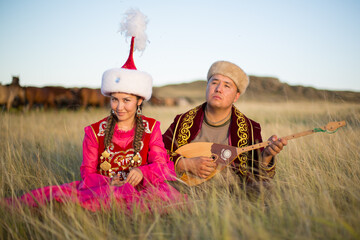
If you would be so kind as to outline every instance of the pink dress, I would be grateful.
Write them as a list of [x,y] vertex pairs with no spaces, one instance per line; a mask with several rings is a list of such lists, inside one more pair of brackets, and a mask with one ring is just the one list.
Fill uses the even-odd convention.
[[[111,203],[115,200],[121,208],[131,209],[135,203],[141,207],[150,208],[157,205],[163,206],[167,203],[169,204],[183,200],[183,195],[179,193],[176,189],[168,185],[164,180],[173,180],[175,175],[173,162],[169,161],[162,139],[159,122],[156,122],[150,134],[150,138],[146,164],[137,167],[142,171],[144,177],[142,181],[135,187],[127,183],[121,186],[110,186],[111,177],[99,174],[99,143],[93,128],[89,126],[85,128],[85,136],[83,142],[83,160],[80,169],[82,181],[77,181],[57,186],[49,186],[33,190],[17,199],[21,202],[31,206],[43,205],[52,200],[60,202],[72,201],[78,203],[83,207],[92,211],[103,209],[110,209]],[[122,131],[115,126],[112,142],[125,149],[134,140],[135,129],[128,131]],[[6,199],[9,203],[14,202],[14,199]]]

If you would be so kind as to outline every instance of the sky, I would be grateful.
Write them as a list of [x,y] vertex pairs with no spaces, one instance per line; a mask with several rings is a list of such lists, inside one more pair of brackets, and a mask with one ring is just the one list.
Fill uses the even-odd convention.
[[11,82],[12,76],[20,76],[20,85],[31,86],[100,87],[103,72],[108,69],[122,66],[128,58],[130,40],[118,32],[120,24],[126,11],[131,8],[139,9],[149,20],[146,31],[149,40],[146,49],[142,52],[134,52],[134,58],[137,69],[152,74],[154,87],[206,79],[207,72],[212,63],[218,60],[226,60],[237,64],[249,75],[275,77],[286,84],[309,86],[321,89],[360,91],[360,1],[356,0],[274,0],[270,1],[266,0],[196,0],[168,1],[150,0],[49,0],[0,0],[0,83],[7,84]]

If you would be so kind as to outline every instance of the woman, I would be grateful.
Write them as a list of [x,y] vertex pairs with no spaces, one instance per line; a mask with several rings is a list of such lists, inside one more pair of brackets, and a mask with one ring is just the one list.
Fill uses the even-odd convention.
[[122,68],[110,69],[103,74],[101,90],[104,95],[110,97],[111,112],[109,116],[85,128],[85,136],[83,142],[83,161],[80,168],[82,180],[57,186],[50,186],[34,190],[20,197],[20,202],[33,206],[41,205],[53,200],[60,202],[70,201],[78,203],[85,208],[94,211],[104,208],[110,208],[110,202],[114,200],[121,203],[120,206],[131,208],[135,202],[145,207],[149,200],[154,201],[169,202],[181,200],[181,194],[163,181],[172,178],[174,171],[173,166],[169,160],[162,139],[159,122],[141,115],[142,102],[150,99],[152,90],[152,79],[149,74],[136,70],[132,57],[134,38],[132,39],[129,59]]

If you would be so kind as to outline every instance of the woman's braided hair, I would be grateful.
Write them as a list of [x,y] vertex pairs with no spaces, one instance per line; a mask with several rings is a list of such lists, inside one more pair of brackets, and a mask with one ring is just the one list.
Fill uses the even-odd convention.
[[[141,141],[143,136],[144,130],[145,129],[143,123],[141,115],[137,114],[136,115],[136,124],[135,135],[133,143],[134,150],[134,154],[135,156],[141,149]],[[142,105],[142,103],[139,107],[141,111]]]
[[104,142],[105,150],[108,148],[111,142],[113,136],[116,123],[118,121],[117,117],[113,111],[113,110],[110,111],[110,115],[107,119],[107,122],[105,132]]
[[[133,141],[134,155],[140,151],[141,149],[141,142],[144,131],[144,126],[143,124],[141,115],[137,114],[135,115],[136,121],[135,136]],[[104,141],[105,150],[108,148],[111,142],[114,132],[115,126],[118,120],[115,114],[111,109],[110,115],[107,120],[107,125],[106,125]],[[140,106],[138,106],[141,110],[142,108],[142,103]]]

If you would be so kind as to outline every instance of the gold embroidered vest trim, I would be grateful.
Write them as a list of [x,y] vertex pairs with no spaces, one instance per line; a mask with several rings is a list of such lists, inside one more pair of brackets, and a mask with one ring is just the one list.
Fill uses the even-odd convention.
[[191,134],[190,129],[193,125],[193,121],[196,115],[198,110],[201,106],[197,106],[196,108],[192,109],[186,114],[185,115],[180,125],[179,133],[177,139],[178,147],[180,147],[188,143],[188,139],[190,138]]
[[[237,147],[241,147],[249,145],[248,144],[248,128],[245,117],[244,116],[237,108],[234,108],[234,112],[237,117],[237,124],[238,128],[237,135],[239,138],[239,140],[237,144]],[[245,176],[247,172],[247,153],[243,153],[238,156],[239,162],[240,160],[239,169],[240,173]]]

